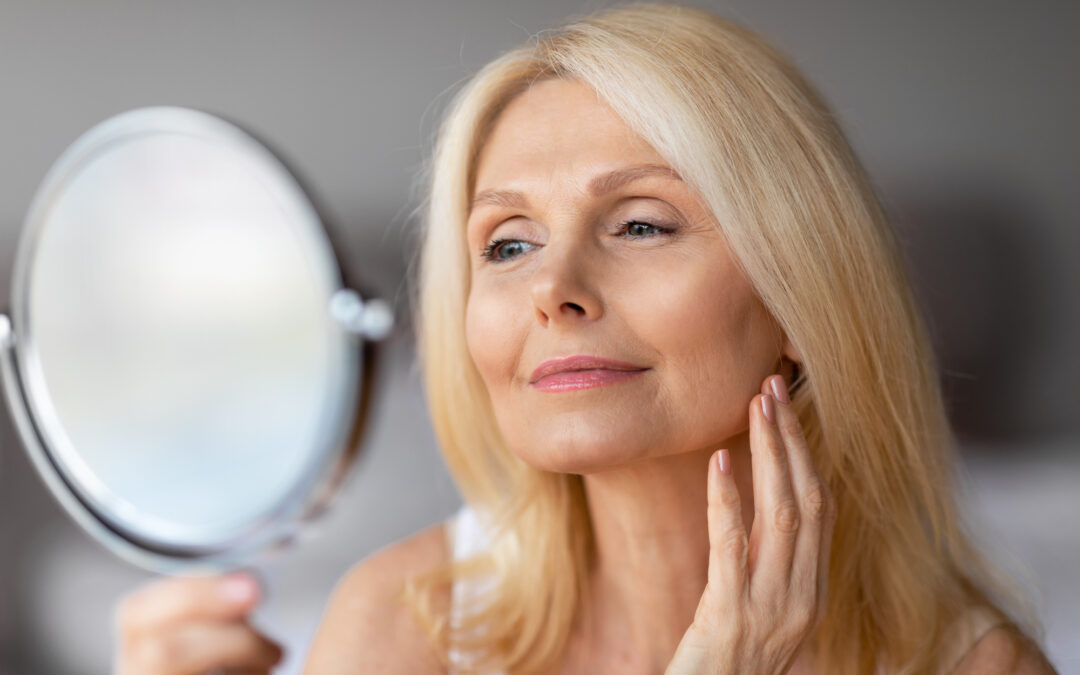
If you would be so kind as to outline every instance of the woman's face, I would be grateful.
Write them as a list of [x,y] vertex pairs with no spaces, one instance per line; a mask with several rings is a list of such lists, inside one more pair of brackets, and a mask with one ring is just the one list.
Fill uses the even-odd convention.
[[470,353],[488,389],[501,432],[512,451],[529,464],[546,470],[585,474],[667,454],[721,447],[727,439],[748,431],[748,404],[779,359],[783,336],[734,263],[711,215],[653,148],[638,136],[585,84],[556,79],[542,81],[514,99],[500,115],[482,150],[467,231],[472,278],[467,308],[467,337]]

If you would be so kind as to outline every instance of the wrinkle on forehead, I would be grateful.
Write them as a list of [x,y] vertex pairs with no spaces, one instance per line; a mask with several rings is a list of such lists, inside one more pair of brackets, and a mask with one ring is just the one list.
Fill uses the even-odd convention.
[[[683,180],[676,171],[665,165],[650,164],[615,169],[599,174],[590,180],[588,190],[593,196],[601,197],[641,178],[656,176],[665,176],[681,182]],[[528,201],[524,193],[516,190],[502,189],[488,189],[480,192],[473,198],[469,211],[480,205],[490,205],[511,208],[528,208]]]

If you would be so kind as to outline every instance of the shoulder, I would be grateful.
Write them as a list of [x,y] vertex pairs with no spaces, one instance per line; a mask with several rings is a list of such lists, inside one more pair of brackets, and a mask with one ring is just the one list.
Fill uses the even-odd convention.
[[[445,523],[439,523],[377,551],[352,567],[338,583],[330,599],[305,667],[305,673],[394,672],[427,673],[444,673],[445,669],[429,644],[425,634],[400,597],[400,590],[409,578],[433,568],[449,558]],[[448,608],[450,592],[447,587],[435,599],[435,611]]]
[[952,675],[998,675],[1055,675],[1056,672],[1035,643],[1028,637],[1011,627],[999,626],[986,632],[974,645],[952,672]]

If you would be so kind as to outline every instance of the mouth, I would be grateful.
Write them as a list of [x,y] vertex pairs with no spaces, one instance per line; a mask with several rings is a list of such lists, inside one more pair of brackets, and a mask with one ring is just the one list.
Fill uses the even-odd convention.
[[539,391],[548,392],[572,391],[609,385],[636,378],[649,369],[634,364],[592,356],[578,355],[545,361],[531,375],[529,384]]

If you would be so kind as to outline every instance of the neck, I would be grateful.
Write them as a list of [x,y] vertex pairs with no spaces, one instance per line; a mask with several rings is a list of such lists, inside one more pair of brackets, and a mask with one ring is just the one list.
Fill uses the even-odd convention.
[[[583,476],[595,542],[586,609],[580,620],[591,644],[601,643],[604,652],[617,654],[625,666],[662,673],[692,620],[706,584],[709,547],[707,520],[707,465],[715,447],[642,461],[610,470]],[[733,472],[742,498],[742,513],[748,533],[753,517],[753,495],[748,435],[742,434],[723,445],[731,452]]]

